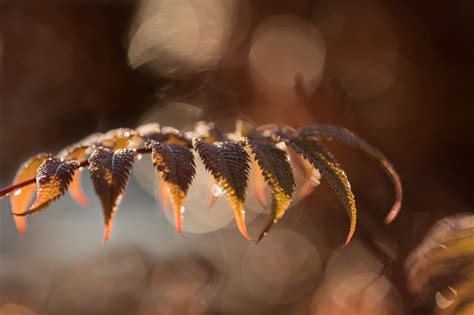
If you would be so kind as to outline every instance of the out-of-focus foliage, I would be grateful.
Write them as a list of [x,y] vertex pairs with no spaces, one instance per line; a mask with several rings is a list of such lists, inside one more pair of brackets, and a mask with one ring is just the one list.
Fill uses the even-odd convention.
[[405,265],[408,287],[410,291],[415,297],[422,298],[429,296],[435,296],[437,314],[450,314],[454,315],[469,314],[474,304],[474,216],[467,214],[461,214],[439,220],[430,230],[422,241],[411,253],[407,259]]

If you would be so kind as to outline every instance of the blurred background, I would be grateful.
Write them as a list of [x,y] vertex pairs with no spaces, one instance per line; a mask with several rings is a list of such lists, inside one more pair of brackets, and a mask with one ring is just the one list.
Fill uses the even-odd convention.
[[[385,153],[401,173],[406,195],[399,218],[388,227],[382,221],[393,200],[391,184],[373,162],[360,153],[333,142],[328,145],[347,171],[358,203],[359,224],[355,239],[347,248],[342,248],[348,225],[345,211],[324,181],[308,197],[297,202],[258,247],[239,236],[225,197],[209,210],[205,196],[213,183],[199,163],[198,174],[189,194],[184,225],[186,240],[176,234],[170,215],[164,212],[154,198],[154,179],[148,156],[136,163],[109,242],[102,246],[102,213],[87,177],[83,183],[92,203],[90,207],[77,206],[68,194],[41,215],[29,218],[29,234],[23,237],[16,233],[7,199],[0,201],[0,314],[9,314],[351,314],[429,314],[450,306],[433,294],[422,300],[412,298],[405,286],[404,260],[435,221],[450,214],[472,211],[474,175],[471,152],[473,145],[474,2],[467,0],[439,1],[351,0],[239,0],[57,1],[1,0],[0,9],[0,186],[8,186],[21,163],[38,152],[56,152],[94,132],[154,122],[188,130],[199,120],[213,121],[223,132],[233,130],[235,119],[243,116],[259,125],[274,123],[296,127],[314,123],[329,123],[350,128]],[[249,194],[247,203],[249,232],[255,237],[268,219],[268,213]]]

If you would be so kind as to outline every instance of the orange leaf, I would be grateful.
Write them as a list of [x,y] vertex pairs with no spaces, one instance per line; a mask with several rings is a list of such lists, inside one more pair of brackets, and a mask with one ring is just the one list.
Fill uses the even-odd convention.
[[[16,191],[10,196],[10,201],[13,214],[20,214],[25,212],[29,207],[36,191],[36,185],[28,185]],[[50,154],[41,153],[31,158],[21,166],[17,172],[12,184],[15,184],[32,177],[36,177],[38,168],[43,162],[43,161],[53,156]],[[22,235],[26,234],[27,226],[27,220],[26,216],[13,216],[17,229]]]

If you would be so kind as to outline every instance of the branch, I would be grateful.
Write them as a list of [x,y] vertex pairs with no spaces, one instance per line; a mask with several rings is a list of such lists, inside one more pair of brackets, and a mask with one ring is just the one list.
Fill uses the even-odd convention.
[[[33,178],[30,178],[10,186],[4,188],[0,190],[0,199],[1,199],[10,194],[21,188],[35,183],[36,181],[36,177],[31,177]],[[144,147],[145,148],[140,148],[136,150],[137,154],[147,154],[151,152],[151,149],[146,148]],[[80,161],[80,166],[78,167],[86,167],[90,164],[88,160],[83,160],[85,161]]]

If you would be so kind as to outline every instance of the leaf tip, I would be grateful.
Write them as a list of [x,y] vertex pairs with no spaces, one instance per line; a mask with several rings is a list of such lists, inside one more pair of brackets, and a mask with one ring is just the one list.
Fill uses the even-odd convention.
[[110,223],[106,225],[104,229],[104,234],[103,239],[101,243],[104,244],[109,240],[111,233],[112,228],[112,224]]
[[352,229],[350,230],[343,246],[344,248],[348,246],[352,239],[354,235],[355,230],[354,228],[350,228]]
[[27,232],[27,222],[25,217],[14,216],[14,219],[17,230],[18,231],[20,235],[25,236]]
[[244,220],[237,219],[237,226],[239,231],[244,237],[245,238],[250,241],[251,239],[251,238],[249,234]]
[[400,200],[396,200],[393,205],[390,211],[387,215],[384,221],[385,224],[387,225],[393,222],[394,220],[398,215],[400,211],[401,206],[401,202]]

